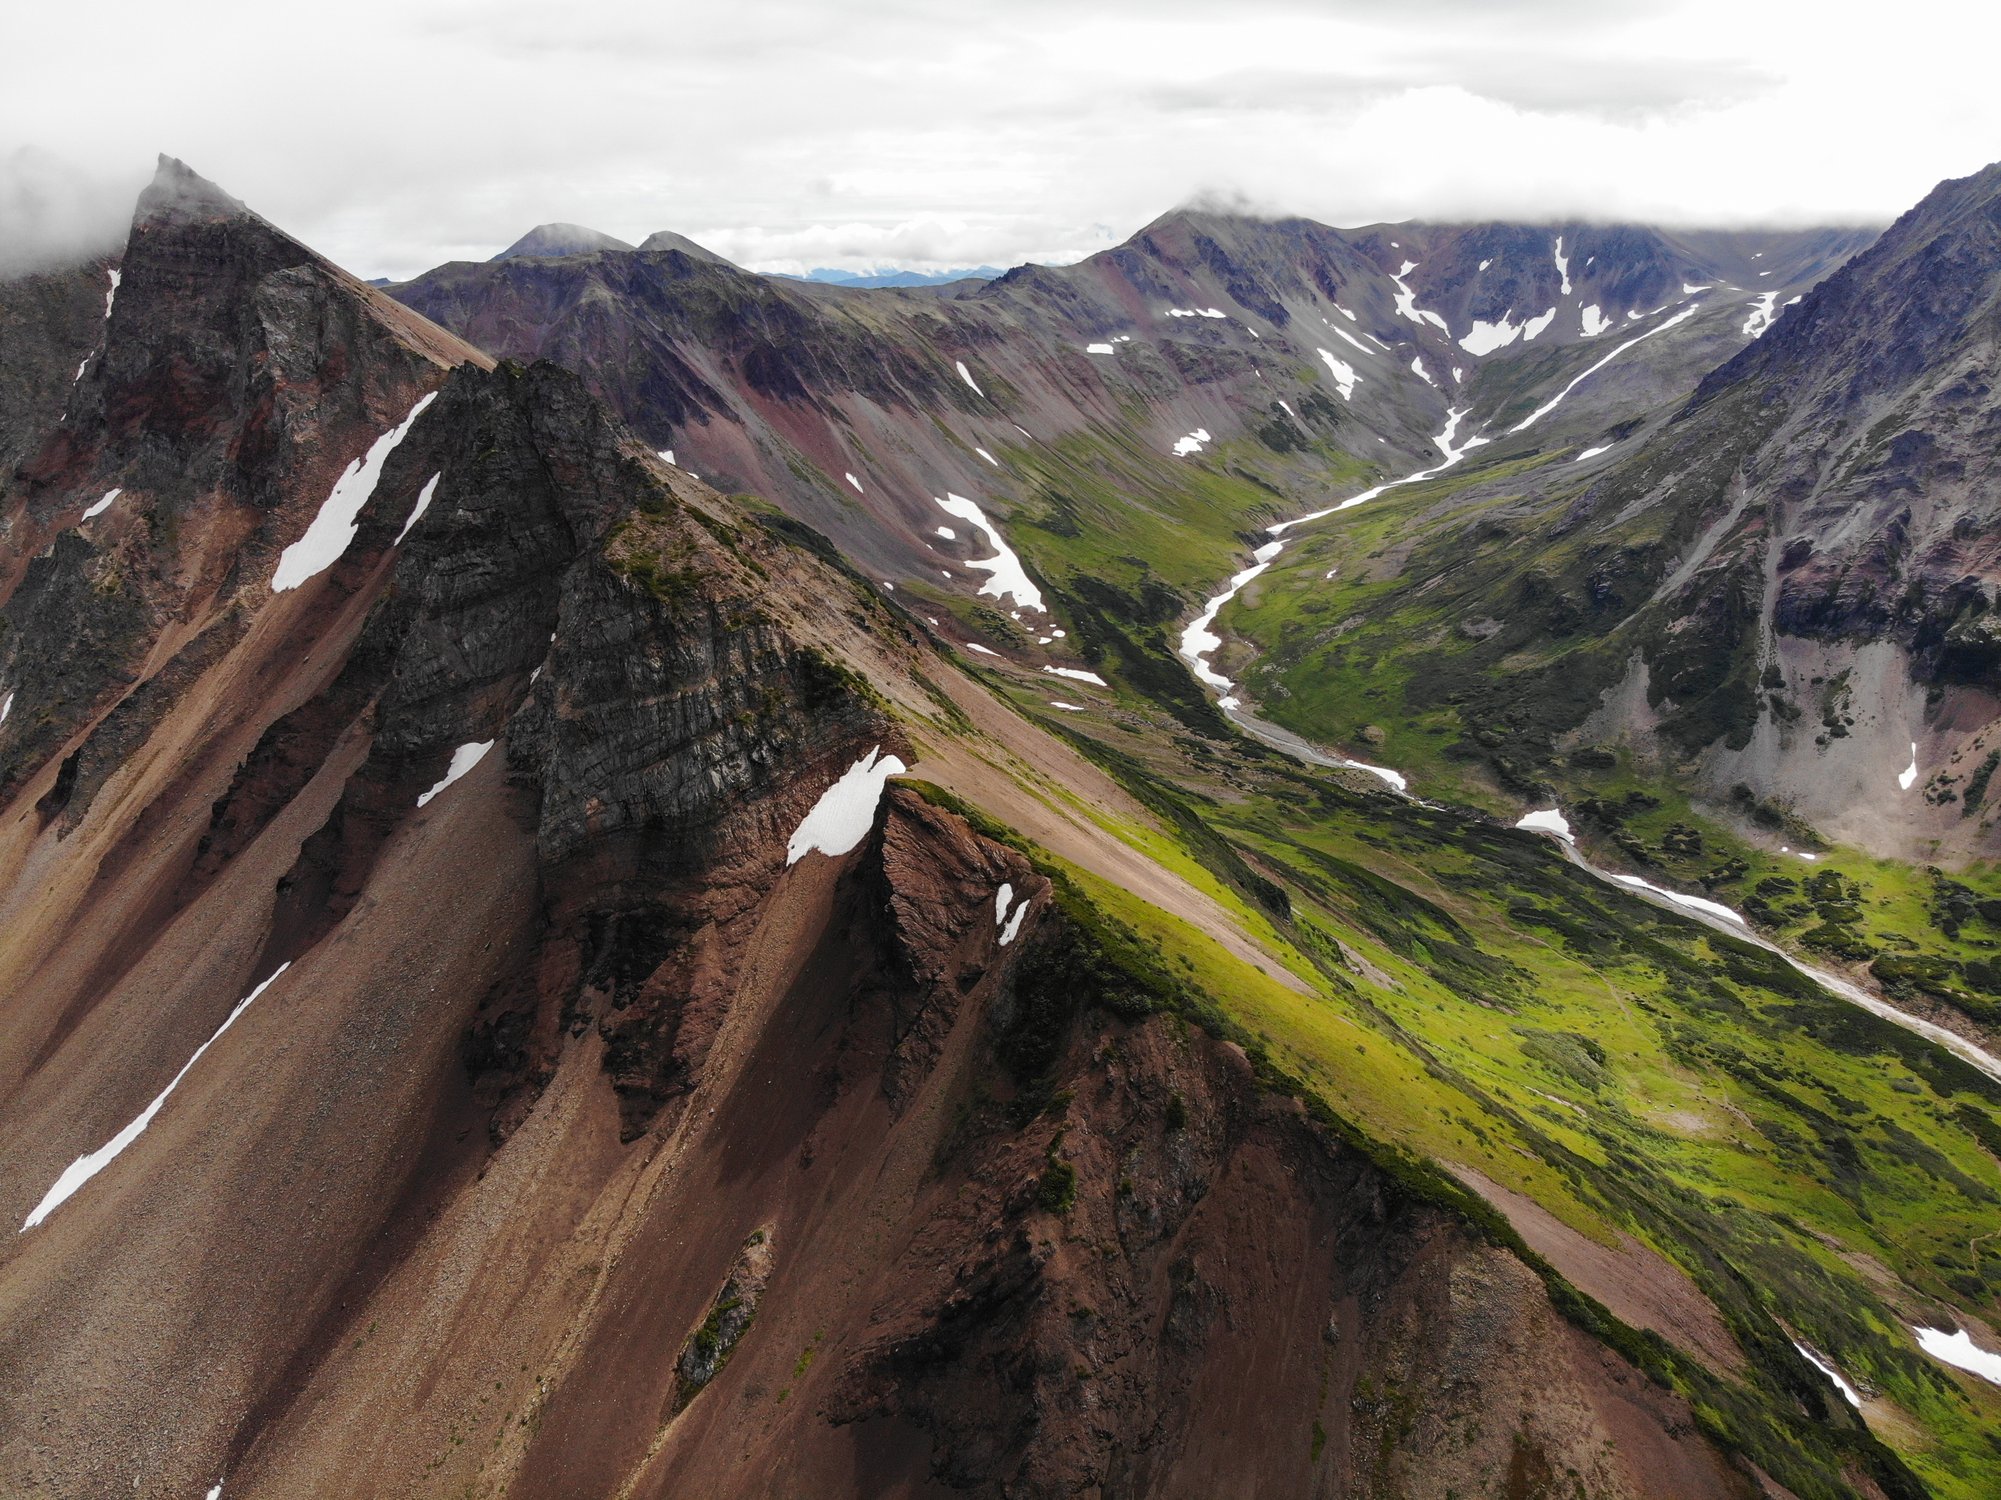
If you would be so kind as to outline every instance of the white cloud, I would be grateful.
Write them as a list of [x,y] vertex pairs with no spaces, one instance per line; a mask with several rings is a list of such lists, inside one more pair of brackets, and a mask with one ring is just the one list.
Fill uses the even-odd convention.
[[959,265],[1071,258],[1120,238],[1170,205],[1213,190],[1345,225],[1406,216],[1583,214],[1712,222],[1887,219],[1943,177],[1976,170],[2001,136],[2001,98],[1985,78],[1988,11],[1961,0],[1926,6],[1922,25],[1847,27],[1807,0],[1663,0],[1647,6],[1421,0],[1330,8],[1302,0],[1248,0],[1241,5],[1023,0],[992,24],[915,0],[749,0],[731,8],[614,4],[556,10],[528,0],[444,0],[422,7],[356,0],[339,13],[229,1],[170,7],[104,0],[83,48],[67,11],[32,6],[9,18],[11,68],[0,74],[0,153],[36,141],[101,172],[133,173],[165,149],[362,274],[408,274],[445,259],[487,257],[539,221],[580,221],[632,241],[671,227],[750,265]]

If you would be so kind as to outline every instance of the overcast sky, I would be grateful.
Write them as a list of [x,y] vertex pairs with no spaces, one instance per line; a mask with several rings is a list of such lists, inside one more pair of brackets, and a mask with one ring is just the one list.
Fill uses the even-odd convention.
[[1888,220],[1943,177],[1967,174],[2001,153],[2001,93],[1993,83],[1993,5],[1909,1],[1889,8],[1806,0],[1114,0],[1016,0],[994,7],[898,0],[721,0],[562,5],[511,0],[349,0],[340,6],[97,0],[90,6],[8,4],[0,32],[0,220],[10,201],[4,163],[21,146],[41,147],[108,182],[122,214],[161,150],[181,157],[274,221],[362,275],[408,275],[448,259],[485,258],[540,221],[578,221],[634,241],[669,227],[758,269],[896,264],[928,268],[1070,260],[1120,240],[1163,210],[1206,194],[1347,226],[1386,219],[1572,215],[1704,223]]

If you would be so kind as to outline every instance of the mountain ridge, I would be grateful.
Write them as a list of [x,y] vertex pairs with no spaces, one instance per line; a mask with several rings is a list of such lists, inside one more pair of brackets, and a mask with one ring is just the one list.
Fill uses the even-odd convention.
[[[1,1381],[25,1419],[0,1436],[0,1472],[41,1493],[93,1495],[137,1472],[176,1489],[288,1495],[405,1489],[765,1495],[784,1482],[866,1494],[1454,1490],[1578,1482],[1616,1496],[1892,1495],[1977,1494],[1986,1412],[1912,1338],[1992,1305],[1975,1239],[1996,1195],[1992,1080],[1738,940],[1565,861],[1542,835],[1272,754],[1236,735],[1174,659],[1167,635],[1268,523],[1427,458],[1453,407],[1401,357],[1443,353],[1419,283],[1329,239],[1318,259],[1171,224],[1118,260],[951,294],[787,287],[681,252],[608,252],[447,268],[426,286],[463,334],[377,295],[254,218],[216,207],[135,226],[101,364],[0,494],[12,556],[0,653],[0,979],[0,1192],[28,1221],[0,1255]],[[1567,389],[1598,349],[1578,338],[1490,358],[1465,385],[1491,438],[1424,505],[1565,461],[1597,416]],[[1672,432],[1674,369],[1751,336],[1723,307],[1668,327],[1623,392],[1638,443]],[[576,340],[578,370],[466,339],[531,311]],[[1509,435],[1505,412],[1555,395],[1554,419]],[[1351,399],[1314,341],[1354,351]]]

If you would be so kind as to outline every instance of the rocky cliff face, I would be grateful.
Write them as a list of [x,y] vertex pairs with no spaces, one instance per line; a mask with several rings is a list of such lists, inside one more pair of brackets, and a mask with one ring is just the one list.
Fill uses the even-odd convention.
[[[260,596],[284,540],[301,532],[346,465],[442,379],[444,365],[472,352],[340,273],[176,162],[166,162],[139,206],[100,346],[73,387],[60,420],[44,431],[6,489],[5,640],[0,642],[0,690],[11,695],[12,709],[0,724],[0,787],[17,788],[60,747],[168,660],[189,652],[181,673],[212,663],[247,619],[238,604]],[[130,749],[161,709],[135,696],[125,699],[112,756]]]
[[87,362],[102,341],[116,265],[106,261],[0,278],[0,473],[9,473],[48,429],[60,421],[74,386],[79,383]]
[[[1990,392],[1996,356],[2001,175],[1992,170],[1938,188],[1864,253],[1812,291],[1762,338],[1706,378],[1676,422],[1577,500],[1563,526],[1596,538],[1611,567],[1607,588],[1637,614],[1608,616],[1635,647],[1658,728],[1616,713],[1605,727],[1646,737],[1657,733],[1715,789],[1742,782],[1840,838],[1909,857],[1991,848],[1991,810],[1962,796],[1989,747],[2001,570],[1990,497],[1997,420]],[[1608,550],[1641,533],[1657,539],[1619,563]],[[1898,778],[1914,762],[1914,785]]]

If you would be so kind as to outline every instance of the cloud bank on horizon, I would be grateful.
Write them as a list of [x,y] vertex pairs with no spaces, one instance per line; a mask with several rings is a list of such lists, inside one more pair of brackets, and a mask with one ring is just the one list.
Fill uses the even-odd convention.
[[54,150],[129,200],[161,149],[179,157],[360,274],[410,275],[447,259],[486,259],[539,221],[577,221],[635,242],[668,227],[760,270],[893,265],[922,269],[1073,259],[1119,241],[1167,207],[1206,196],[1343,225],[1407,218],[1582,216],[1709,224],[1886,221],[1942,178],[1977,170],[2001,139],[2001,97],[1984,78],[1987,11],[1960,0],[1908,7],[1897,27],[1851,27],[1809,0],[1354,0],[1336,12],[1316,0],[1251,0],[1226,8],[1184,0],[1019,1],[1001,21],[916,0],[750,0],[736,7],[604,5],[557,10],[525,0],[354,1],[332,25],[323,12],[210,0],[168,8],[105,0],[83,45],[72,13],[44,6],[14,18],[14,66],[0,95],[0,196],[20,146]]

